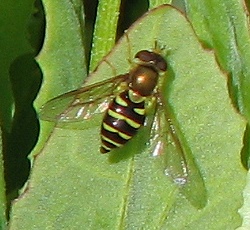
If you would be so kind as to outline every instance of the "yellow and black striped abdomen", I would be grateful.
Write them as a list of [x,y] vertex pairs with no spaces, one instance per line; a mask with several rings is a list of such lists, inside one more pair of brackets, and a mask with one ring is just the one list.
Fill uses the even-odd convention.
[[116,96],[110,104],[108,109],[104,117],[101,130],[101,135],[102,145],[100,151],[104,153],[108,152],[114,148],[121,147],[136,134],[137,130],[143,125],[145,118],[145,98],[136,94],[130,89],[123,92]]

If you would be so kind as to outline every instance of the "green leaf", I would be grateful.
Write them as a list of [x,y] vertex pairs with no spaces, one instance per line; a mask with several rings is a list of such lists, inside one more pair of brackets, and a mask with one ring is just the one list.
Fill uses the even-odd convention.
[[5,229],[6,225],[6,202],[5,189],[4,172],[2,157],[2,152],[3,148],[2,143],[2,133],[0,128],[0,189],[0,204],[1,202],[0,209],[0,230]]
[[[203,189],[200,184],[194,188],[187,184],[188,192],[176,185],[164,173],[165,168],[161,158],[155,158],[142,149],[142,141],[146,133],[142,130],[127,146],[109,155],[103,155],[99,154],[100,139],[99,135],[101,116],[88,121],[94,125],[84,130],[56,128],[51,132],[45,130],[42,134],[50,137],[36,158],[27,190],[13,206],[11,216],[10,229],[42,229],[46,228],[71,229],[201,229],[206,225],[211,229],[233,229],[240,225],[241,220],[237,210],[242,204],[241,193],[244,183],[245,172],[241,166],[239,153],[242,146],[242,138],[245,124],[241,117],[235,112],[228,95],[226,77],[217,65],[213,52],[206,51],[202,48],[185,17],[177,10],[168,6],[162,6],[144,15],[130,28],[96,70],[87,80],[86,85],[129,72],[131,68],[131,61],[134,54],[140,50],[155,48],[155,41],[159,45],[169,65],[167,78],[162,86],[162,94],[167,101],[183,138],[191,151],[188,160],[194,163],[189,170],[199,170],[204,181],[208,201],[206,206],[200,210],[191,204],[189,195],[193,194],[192,189]],[[54,76],[52,83],[45,79],[44,86],[47,90],[47,94],[41,95],[40,102],[67,89],[57,82],[61,77],[78,77],[82,72],[82,68],[74,69],[74,73],[67,71],[59,71],[64,67],[65,61],[59,62],[54,66],[52,60],[63,60],[64,56],[54,51],[54,58],[49,58],[58,41],[53,38],[57,33],[52,36],[48,35],[46,43],[51,45],[51,51],[46,53],[39,62],[43,69],[46,77]],[[134,155],[126,158],[122,157],[114,159],[115,154],[119,155],[133,150]],[[65,27],[65,34],[75,35],[72,27]],[[72,46],[70,40],[61,47]],[[60,25],[60,20],[51,22]],[[50,14],[47,3],[46,13]],[[60,8],[64,18],[66,13]],[[79,64],[78,56],[74,61]],[[41,122],[43,127],[46,122]],[[98,120],[99,126],[95,125]]]
[[[3,149],[1,157],[4,169],[5,187],[0,187],[1,191],[5,191],[7,195],[7,208],[10,204],[10,198],[17,196],[17,190],[21,188],[27,179],[30,168],[30,163],[27,157],[37,140],[38,132],[38,120],[32,104],[38,90],[40,81],[39,70],[34,60],[35,52],[28,39],[32,37],[32,31],[27,30],[29,25],[34,14],[33,0],[24,0],[21,4],[17,4],[16,1],[1,1],[0,5],[1,13],[0,17],[1,25],[0,29],[1,35],[0,49],[1,51],[0,57],[1,61],[0,70],[0,122],[2,133],[3,145]],[[1,203],[2,207],[5,207],[5,204]],[[35,38],[32,43],[35,44]]]
[[[95,29],[93,37],[92,48],[92,53],[91,57],[90,70],[93,71],[94,69],[103,57],[104,56],[111,50],[115,43],[117,26],[120,6],[121,2],[120,0],[101,0],[100,2],[99,0],[97,15],[95,25]],[[104,29],[102,28],[108,28],[108,30]]]
[[[12,118],[13,101],[10,81],[9,76],[9,69],[11,64],[18,56],[28,52],[32,52],[31,46],[29,44],[27,40],[25,32],[26,27],[24,26],[28,21],[31,9],[31,5],[34,0],[27,0],[22,2],[23,4],[18,5],[13,1],[1,1],[0,8],[2,12],[0,18],[1,22],[1,39],[0,48],[1,52],[0,57],[1,62],[0,69],[0,96],[1,106],[0,111],[1,121],[1,125],[6,131],[10,131]],[[9,26],[13,23],[16,26]]]
[[209,0],[201,2],[195,0],[187,1],[187,14],[191,21],[198,36],[206,45],[215,49],[216,55],[221,66],[225,70],[230,74],[230,84],[232,97],[237,105],[240,111],[246,116],[249,121],[250,118],[250,101],[249,88],[250,80],[249,76],[250,68],[250,41],[249,32],[248,15],[245,10],[245,6],[237,1],[236,0],[230,1]]
[[[63,1],[50,1],[44,0],[43,2],[45,11],[47,16],[46,19],[46,38],[42,50],[37,58],[38,63],[42,67],[44,76],[43,83],[38,97],[35,102],[35,107],[40,108],[44,102],[66,91],[68,91],[80,86],[87,75],[85,56],[84,44],[83,40],[85,36],[82,31],[84,26],[79,12],[82,14],[83,7],[76,1],[74,2],[65,0]],[[48,124],[41,127],[41,137],[34,151],[35,154],[41,149],[46,141],[48,136],[46,133],[50,132],[54,125],[52,124]]]
[[[250,110],[250,97],[249,90],[250,80],[249,76],[250,70],[250,51],[249,22],[248,13],[243,2],[233,1],[222,1],[216,0],[210,1],[198,1],[192,0],[190,1],[186,1],[187,14],[192,23],[196,33],[201,41],[208,46],[214,49],[220,66],[229,73],[229,79],[228,83],[231,97],[234,103],[239,110],[247,119],[248,123],[244,138],[244,147],[242,150],[242,162],[246,168],[249,168],[250,162],[250,134],[249,130]],[[249,213],[245,208],[241,208],[241,214],[244,218],[243,222],[243,226],[249,225],[248,221],[249,217]],[[244,207],[246,207],[250,205],[248,197],[244,196],[245,200]]]
[[248,171],[247,179],[247,183],[245,188],[244,191],[243,195],[244,199],[244,204],[239,211],[243,219],[242,225],[239,229],[238,227],[237,230],[246,230],[250,228],[250,222],[249,218],[250,206],[249,207],[250,199],[250,193],[249,195],[250,187],[250,174]]
[[[43,85],[40,92],[40,96],[36,101],[36,106],[41,106],[47,98],[51,98],[67,90],[72,89],[81,83],[86,75],[85,56],[83,44],[83,36],[81,30],[83,25],[78,16],[78,12],[72,2],[65,0],[60,4],[56,1],[51,2],[51,1],[44,0],[43,2],[45,11],[47,15],[46,20],[46,36],[44,45],[42,50],[37,58],[38,63],[41,65],[45,77]],[[58,80],[62,81],[58,86]],[[63,16],[67,14],[67,18]]]
[[149,0],[149,9],[152,9],[159,6],[163,4],[169,4],[173,1],[171,0]]

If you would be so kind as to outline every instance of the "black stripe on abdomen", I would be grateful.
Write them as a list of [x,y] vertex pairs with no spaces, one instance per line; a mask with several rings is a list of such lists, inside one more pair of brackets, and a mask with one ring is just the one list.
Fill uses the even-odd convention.
[[122,99],[122,102],[121,102],[115,98],[111,103],[104,117],[102,126],[101,131],[101,135],[102,143],[101,152],[104,153],[108,152],[112,149],[117,147],[121,147],[123,145],[135,135],[137,131],[143,124],[145,119],[145,115],[138,114],[135,109],[139,109],[144,111],[144,101],[137,103],[132,102],[129,97],[128,92],[129,91],[125,91],[119,95],[118,94],[119,99]]

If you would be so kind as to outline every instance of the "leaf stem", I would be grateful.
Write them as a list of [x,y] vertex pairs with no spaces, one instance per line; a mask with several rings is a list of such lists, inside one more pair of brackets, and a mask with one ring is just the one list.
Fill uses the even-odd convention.
[[117,26],[120,6],[121,2],[120,0],[99,0],[99,4],[98,6],[95,26],[94,31],[92,46],[91,55],[90,67],[90,71],[93,71],[94,69],[102,58],[104,56],[109,52],[115,43]]

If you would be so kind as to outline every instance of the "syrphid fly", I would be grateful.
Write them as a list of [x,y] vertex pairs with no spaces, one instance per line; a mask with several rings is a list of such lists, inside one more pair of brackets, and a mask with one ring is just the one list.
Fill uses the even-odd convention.
[[[167,63],[164,57],[155,51],[141,50],[134,55],[134,65],[129,72],[101,82],[75,90],[59,96],[47,102],[42,108],[40,115],[43,120],[59,123],[77,122],[87,120],[96,114],[104,113],[103,121],[100,125],[100,152],[105,153],[109,152],[126,144],[140,129],[144,125],[150,126],[151,130],[147,146],[147,148],[154,157],[162,154],[171,142],[177,147],[179,152],[181,152],[180,142],[174,132],[174,127],[169,119],[165,115],[165,105],[159,89],[159,79],[166,77]],[[173,173],[174,170],[167,168],[166,174],[173,175],[174,179],[178,183],[182,184],[186,182],[187,171],[186,161],[183,156],[181,163],[182,173]],[[150,106],[150,114],[153,114],[153,118],[149,123],[147,119],[149,104]],[[179,155],[184,156],[182,153]]]

